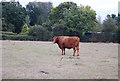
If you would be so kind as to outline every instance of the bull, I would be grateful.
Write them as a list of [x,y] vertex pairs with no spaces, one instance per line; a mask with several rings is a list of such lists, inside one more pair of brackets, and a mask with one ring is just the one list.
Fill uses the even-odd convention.
[[74,57],[77,50],[77,56],[79,56],[79,46],[80,38],[75,36],[70,37],[68,36],[55,36],[51,39],[53,39],[53,43],[57,43],[59,47],[62,51],[62,55],[65,55],[65,48],[71,49],[72,47],[73,49],[74,53],[73,51],[73,55]]

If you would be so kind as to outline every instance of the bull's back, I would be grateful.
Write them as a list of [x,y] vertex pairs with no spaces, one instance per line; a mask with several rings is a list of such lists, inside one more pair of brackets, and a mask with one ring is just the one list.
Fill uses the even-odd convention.
[[62,43],[63,47],[68,48],[78,47],[79,45],[80,39],[77,37],[72,37],[64,36],[60,36],[60,38],[59,38],[61,42],[61,45]]
[[68,42],[71,47],[75,47],[79,46],[80,39],[77,37],[69,37],[68,40]]

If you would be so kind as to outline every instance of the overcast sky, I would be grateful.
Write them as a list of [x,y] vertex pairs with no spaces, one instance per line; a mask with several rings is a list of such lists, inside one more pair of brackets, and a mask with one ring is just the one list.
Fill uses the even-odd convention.
[[[97,15],[98,16],[96,17],[101,16],[102,20],[104,20],[107,14],[116,14],[117,16],[118,10],[118,3],[120,0],[15,0],[18,1],[24,6],[30,2],[35,1],[40,2],[38,1],[43,2],[52,2],[54,7],[58,6],[61,2],[71,1],[75,3],[77,3],[78,6],[81,4],[85,6],[87,5],[91,6],[92,9],[96,11]],[[5,1],[9,1],[11,0],[7,0]]]

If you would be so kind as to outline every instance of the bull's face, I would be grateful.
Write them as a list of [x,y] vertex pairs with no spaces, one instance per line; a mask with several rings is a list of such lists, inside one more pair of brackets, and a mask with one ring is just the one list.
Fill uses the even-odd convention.
[[51,39],[53,39],[53,43],[57,43],[58,39],[59,38],[55,36]]

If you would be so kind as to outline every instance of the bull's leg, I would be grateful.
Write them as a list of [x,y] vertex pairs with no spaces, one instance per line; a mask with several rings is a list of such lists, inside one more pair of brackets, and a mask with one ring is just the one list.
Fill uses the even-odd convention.
[[62,50],[64,51],[63,53],[65,56],[65,48]]
[[75,46],[73,49],[73,52],[74,50],[73,56],[75,56],[76,50]]
[[62,55],[64,55],[64,49],[60,49],[62,50]]
[[62,55],[65,55],[65,48],[60,49],[62,50]]
[[79,56],[79,47],[76,47],[77,51],[77,56]]

